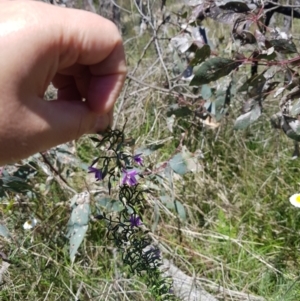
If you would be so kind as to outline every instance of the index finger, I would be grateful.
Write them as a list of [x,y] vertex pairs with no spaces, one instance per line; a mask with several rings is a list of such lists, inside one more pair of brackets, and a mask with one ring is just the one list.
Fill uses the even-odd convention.
[[[43,83],[40,87],[35,83],[29,82],[25,85],[30,91],[30,87],[34,90],[38,89],[37,93],[40,95],[43,91],[40,91],[58,74],[62,74],[69,75],[83,84],[86,91],[87,99],[87,104],[92,111],[98,114],[105,114],[111,110],[116,99],[123,85],[126,75],[126,66],[124,50],[121,36],[116,26],[110,21],[96,14],[79,10],[48,5],[44,3],[27,1],[20,1],[15,4],[19,11],[25,10],[30,20],[30,25],[32,34],[27,37],[26,49],[24,46],[23,53],[25,58],[33,56],[36,58],[30,67],[24,68],[24,76],[27,76],[28,70],[35,70],[35,74],[40,74],[39,79]],[[80,70],[84,70],[84,74],[80,74]],[[29,59],[24,61],[31,62]]]
[[[66,16],[64,10],[64,18],[62,23],[61,54],[58,69],[68,69],[75,65],[73,64],[89,65],[90,74],[89,85],[87,89],[87,103],[92,111],[101,114],[109,112],[112,108],[119,94],[125,80],[127,71],[126,66],[125,55],[122,40],[117,28],[111,21],[94,14],[81,11],[72,12]],[[78,23],[83,20],[84,21],[78,31]]]

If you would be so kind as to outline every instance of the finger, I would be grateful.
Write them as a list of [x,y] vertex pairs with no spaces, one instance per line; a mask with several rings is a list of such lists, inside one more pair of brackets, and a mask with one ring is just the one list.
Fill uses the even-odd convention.
[[[110,126],[111,118],[110,112],[101,116],[98,115],[90,111],[86,103],[79,101],[58,100],[54,100],[50,102],[39,102],[40,105],[35,107],[33,110],[35,114],[35,128],[41,128],[44,136],[40,141],[44,143],[49,143],[53,145],[59,141],[58,144],[74,139],[78,138],[82,135],[88,133],[95,133],[98,131],[104,131]],[[55,131],[56,135],[51,135],[51,137],[47,137],[47,132],[51,133]]]
[[[17,136],[10,135],[9,140],[0,150],[0,158],[7,161],[15,161],[22,158],[25,158],[32,154],[52,147],[65,142],[78,138],[84,134],[89,133],[103,132],[111,125],[111,113],[99,116],[92,112],[85,103],[78,101],[68,101],[54,100],[50,102],[41,101],[29,110],[24,110],[23,119],[23,123],[17,123],[11,124],[10,133],[16,133]],[[8,156],[4,154],[10,154],[10,159],[4,159]],[[22,132],[22,136],[17,134]]]
[[65,100],[82,101],[82,96],[78,89],[74,78],[70,76],[67,76],[58,74],[52,81],[53,86],[58,89],[57,92],[57,99],[60,100]]
[[[24,1],[10,2],[10,11],[27,12],[28,26],[23,26],[11,34],[16,47],[11,49],[1,49],[7,56],[19,46],[19,41],[26,37],[26,42],[21,55],[16,55],[14,64],[20,80],[28,80],[23,84],[28,94],[33,92],[37,95],[42,95],[49,82],[54,78],[57,73],[68,75],[68,71],[74,78],[82,94],[89,92],[87,96],[90,109],[100,114],[110,111],[123,84],[126,74],[126,67],[124,51],[121,37],[115,25],[111,22],[95,14],[84,11],[63,8],[38,2]],[[86,74],[78,74],[82,65],[90,67],[85,69]],[[38,81],[33,81],[29,74],[37,75]],[[7,26],[11,27],[15,24],[9,25],[12,21],[8,18]],[[30,34],[27,32],[30,25]],[[102,80],[107,82],[101,85]],[[87,75],[89,70],[89,81]],[[103,88],[105,93],[101,94]]]
[[83,98],[87,99],[87,92],[89,89],[89,85],[91,77],[91,74],[88,66],[78,65],[80,64],[76,64],[64,70],[63,70],[56,74],[52,80],[53,85],[58,89],[58,93],[61,90],[63,90],[67,87],[65,86],[69,86],[73,85],[75,89],[80,93],[81,99]]
[[[102,114],[106,113],[111,110],[119,94],[124,82],[126,75],[126,67],[124,51],[122,41],[117,29],[113,23],[96,15],[91,14],[89,19],[80,30],[80,35],[78,35],[78,27],[73,25],[81,21],[83,17],[81,11],[76,11],[76,14],[69,15],[69,18],[65,18],[63,26],[69,28],[65,34],[67,38],[62,40],[66,42],[62,46],[64,54],[70,52],[70,49],[77,49],[77,59],[74,61],[75,54],[64,55],[60,60],[58,68],[59,72],[65,74],[71,74],[75,75],[75,79],[78,89],[87,100],[87,104],[95,113]],[[78,67],[78,64],[85,65],[89,65],[90,75],[90,79],[85,69]],[[69,36],[73,37],[77,34],[77,39],[70,39]],[[87,96],[83,95],[87,92]]]
[[68,75],[73,77],[77,88],[81,94],[82,98],[86,98],[89,106],[93,111],[99,114],[105,113],[111,110],[116,100],[123,85],[126,74],[126,72],[120,74],[115,72],[116,65],[124,63],[118,63],[119,61],[124,59],[123,47],[117,46],[105,60],[97,64],[92,65],[88,68],[82,65],[76,64],[62,70],[59,70],[59,74],[56,75],[53,80],[54,85],[59,89],[63,86],[63,82],[61,80],[64,75]]

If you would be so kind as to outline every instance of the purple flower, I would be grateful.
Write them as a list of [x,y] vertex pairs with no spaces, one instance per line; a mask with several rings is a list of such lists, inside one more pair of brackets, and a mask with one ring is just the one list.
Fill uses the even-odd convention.
[[124,173],[122,181],[122,185],[127,184],[129,186],[133,186],[137,184],[138,184],[137,179],[135,178],[138,174],[136,170],[127,171],[124,169],[123,168],[123,173]]
[[139,225],[143,225],[142,224],[140,217],[133,214],[132,214],[129,221],[130,221],[131,227],[131,228],[141,226]]
[[138,165],[143,166],[143,158],[140,156],[143,154],[136,154],[138,155],[134,155],[133,158],[133,159]]
[[94,167],[90,166],[89,168],[88,166],[88,173],[93,173],[95,174],[95,178],[98,182],[98,180],[102,180],[103,178],[103,174],[101,169],[98,169]]

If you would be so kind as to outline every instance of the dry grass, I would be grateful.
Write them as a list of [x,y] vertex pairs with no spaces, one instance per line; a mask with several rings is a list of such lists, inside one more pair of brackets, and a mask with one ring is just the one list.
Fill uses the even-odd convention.
[[[238,114],[239,104],[235,102],[229,116],[217,130],[192,127],[182,142],[192,151],[201,150],[205,158],[200,161],[202,171],[180,177],[173,174],[171,182],[165,178],[161,184],[165,191],[161,193],[170,193],[185,206],[187,217],[185,221],[179,219],[175,211],[166,207],[159,199],[160,190],[149,197],[144,222],[151,231],[153,239],[160,242],[164,257],[170,259],[184,272],[220,300],[261,300],[296,301],[300,292],[299,275],[299,248],[300,212],[289,206],[288,197],[299,190],[299,160],[291,160],[292,144],[287,138],[271,129],[268,119],[276,108],[276,104],[269,99],[264,113],[257,123],[244,132],[235,132],[232,128],[234,117]],[[0,294],[0,300],[94,300],[152,300],[151,295],[141,278],[131,276],[120,260],[120,256],[105,238],[105,228],[98,224],[92,224],[75,264],[71,264],[68,257],[67,242],[64,233],[69,213],[67,204],[71,194],[55,180],[51,186],[50,192],[44,197],[41,186],[47,178],[40,170],[34,181],[41,193],[25,200],[12,194],[0,203],[0,214],[13,235],[9,241],[0,238],[1,250],[10,256],[11,265],[5,275]],[[172,134],[167,127],[167,110],[169,105],[178,101],[176,97],[165,92],[164,83],[170,79],[173,62],[166,38],[171,37],[175,29],[161,28],[156,45],[150,29],[139,37],[132,29],[135,25],[129,22],[124,39],[131,76],[139,81],[128,79],[116,107],[116,126],[122,126],[127,119],[126,134],[136,139],[136,147],[164,143],[163,148],[145,158],[146,166],[158,166],[171,156],[180,143],[181,135],[194,120],[177,120]],[[86,137],[76,143],[77,155],[87,163],[94,155],[93,144]],[[70,181],[77,192],[85,189],[87,178],[79,171]],[[40,219],[39,226],[29,233],[21,230],[24,222],[32,214]],[[227,33],[217,28],[215,32],[211,29],[213,37]],[[137,14],[132,1],[128,9],[132,9],[132,15]],[[182,82],[183,93],[190,93]],[[248,295],[257,295],[256,299]]]

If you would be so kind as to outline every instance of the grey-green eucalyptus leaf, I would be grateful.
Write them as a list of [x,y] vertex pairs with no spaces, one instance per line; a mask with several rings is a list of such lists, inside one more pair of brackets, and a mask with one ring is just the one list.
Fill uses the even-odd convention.
[[9,238],[10,236],[9,229],[8,231],[7,227],[1,224],[0,225],[0,235],[6,238]]
[[259,118],[261,114],[261,109],[259,105],[260,104],[255,104],[251,111],[247,113],[240,115],[236,120],[234,124],[234,129],[238,130],[242,130],[245,129],[251,124]]

